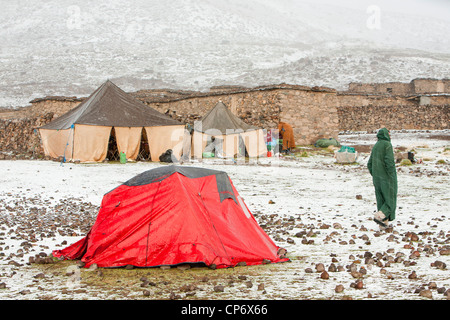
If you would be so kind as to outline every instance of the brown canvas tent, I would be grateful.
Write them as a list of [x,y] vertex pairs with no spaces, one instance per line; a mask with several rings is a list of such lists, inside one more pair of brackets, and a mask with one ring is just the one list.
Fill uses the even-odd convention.
[[148,143],[147,147],[151,156],[151,161],[158,161],[160,155],[170,148],[178,159],[181,154],[184,134],[184,125],[177,121],[149,107],[125,92],[108,80],[96,90],[85,100],[76,107],[53,121],[39,128],[45,154],[53,158],[62,157],[67,160],[86,162],[100,162],[106,159],[108,148],[112,145],[117,148],[118,153],[125,152],[127,159],[135,160],[143,146],[143,137]]
[[217,151],[221,157],[228,158],[240,153],[239,146],[245,145],[246,153],[249,157],[256,157],[268,154],[264,138],[264,133],[262,129],[248,124],[243,121],[231,112],[224,103],[218,102],[202,119],[194,124],[194,129],[192,139],[192,150],[195,158],[201,158],[209,142],[214,140],[213,144],[217,155]]

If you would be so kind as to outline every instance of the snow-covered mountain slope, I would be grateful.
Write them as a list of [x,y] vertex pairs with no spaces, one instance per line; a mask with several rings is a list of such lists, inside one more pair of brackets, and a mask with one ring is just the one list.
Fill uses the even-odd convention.
[[249,86],[283,82],[305,85],[322,85],[344,90],[350,81],[372,82],[399,81],[407,82],[418,77],[445,78],[450,74],[450,15],[444,15],[450,6],[443,1],[437,16],[422,14],[419,5],[415,11],[412,6],[423,3],[430,10],[430,3],[440,4],[439,0],[397,0],[405,6],[394,8],[385,0],[336,1],[324,0],[166,0],[162,1],[148,0],[73,1],[69,0],[0,0],[0,106],[24,106],[33,98],[49,95],[86,96],[107,79],[111,79],[126,91],[154,88],[172,88],[206,90],[213,85],[230,84]]

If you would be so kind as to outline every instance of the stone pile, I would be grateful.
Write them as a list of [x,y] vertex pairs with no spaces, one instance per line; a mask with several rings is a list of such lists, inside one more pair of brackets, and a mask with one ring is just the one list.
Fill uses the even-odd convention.
[[37,128],[51,121],[53,117],[53,113],[46,113],[46,114],[32,118],[12,119],[14,120],[6,119],[7,120],[0,119],[0,160],[5,159],[35,159],[43,157],[43,149],[40,140],[40,136]]

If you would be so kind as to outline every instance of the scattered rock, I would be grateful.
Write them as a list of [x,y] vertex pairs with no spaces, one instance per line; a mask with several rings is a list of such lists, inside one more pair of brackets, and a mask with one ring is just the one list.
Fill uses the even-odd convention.
[[340,284],[335,287],[335,291],[336,293],[340,293],[344,291],[344,286]]
[[218,285],[214,286],[213,290],[215,291],[213,292],[224,292],[224,286],[222,285]]
[[432,299],[432,292],[429,290],[421,290],[419,294],[420,296],[430,299]]
[[364,285],[362,280],[358,280],[355,285],[355,289],[363,289]]
[[316,272],[322,272],[326,269],[325,268],[323,263],[318,263],[317,265],[316,263],[315,269],[316,267]]
[[147,297],[150,296],[150,291],[148,290],[143,290],[143,296]]

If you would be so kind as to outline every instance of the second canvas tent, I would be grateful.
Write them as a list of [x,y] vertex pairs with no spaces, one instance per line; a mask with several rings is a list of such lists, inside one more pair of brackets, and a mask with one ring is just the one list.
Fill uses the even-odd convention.
[[192,153],[195,158],[202,158],[204,152],[208,144],[214,144],[216,157],[219,153],[219,157],[228,158],[233,157],[239,154],[243,155],[245,147],[245,155],[252,157],[262,156],[267,154],[267,148],[264,138],[264,133],[262,129],[248,124],[243,121],[231,112],[224,103],[219,102],[201,120],[195,123],[192,138]]

